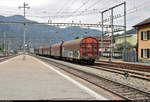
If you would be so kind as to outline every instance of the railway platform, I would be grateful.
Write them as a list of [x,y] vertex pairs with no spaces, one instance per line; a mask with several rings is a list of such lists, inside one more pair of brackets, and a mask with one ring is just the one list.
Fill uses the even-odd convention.
[[108,100],[107,98],[100,94],[87,87],[73,79],[72,79],[66,75],[60,72],[54,68],[39,60],[31,56],[26,55],[26,59],[24,61],[22,55],[15,57],[8,60],[0,63],[0,100],[98,100]]

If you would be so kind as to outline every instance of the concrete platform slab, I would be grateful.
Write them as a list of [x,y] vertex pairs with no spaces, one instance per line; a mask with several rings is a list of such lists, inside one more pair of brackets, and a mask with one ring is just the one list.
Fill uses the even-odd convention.
[[65,99],[74,100],[94,100],[96,99],[105,100],[107,99],[102,96],[98,98],[89,94],[89,93],[70,81],[60,75],[53,70],[51,70],[47,71],[47,66],[46,66],[39,62],[34,58],[30,56],[26,56],[26,60],[23,60],[23,56],[18,56],[16,57],[11,59],[5,62],[0,63],[0,100],[61,100]]

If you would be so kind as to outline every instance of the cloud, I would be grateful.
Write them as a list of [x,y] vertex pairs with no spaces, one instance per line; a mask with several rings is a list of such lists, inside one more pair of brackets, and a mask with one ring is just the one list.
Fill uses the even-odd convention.
[[[18,6],[23,6],[24,1],[25,2],[28,3],[31,8],[29,9],[31,10],[27,10],[27,17],[33,20],[35,20],[41,22],[47,22],[50,16],[56,16],[59,10],[59,15],[67,15],[63,12],[71,12],[75,11],[80,7],[81,7],[76,13],[83,10],[88,9],[88,11],[94,9],[101,11],[103,9],[107,9],[117,4],[124,2],[124,0],[89,0],[89,2],[85,5],[82,7],[80,6],[88,0],[0,0],[0,14],[6,16],[10,16],[16,14],[24,15],[23,14],[23,10],[18,9]],[[128,11],[129,10],[137,7],[137,8],[141,7],[146,6],[146,7],[133,13],[134,14],[127,14],[127,21],[128,29],[132,27],[134,24],[138,23],[142,20],[149,17],[150,4],[148,7],[149,1],[150,0],[125,0],[127,3],[127,13]],[[67,16],[70,18],[62,18],[50,17],[53,21],[54,22],[72,22],[70,21],[78,22],[80,21],[84,23],[98,23],[101,19],[100,13],[92,15],[83,15],[83,13],[81,13],[80,16]],[[100,1],[100,2],[94,5],[93,4],[98,1]],[[70,13],[67,14],[76,15],[75,14],[71,13]],[[118,10],[116,14],[121,12]],[[91,7],[91,4],[92,5],[94,6]],[[90,10],[89,8],[90,7]]]

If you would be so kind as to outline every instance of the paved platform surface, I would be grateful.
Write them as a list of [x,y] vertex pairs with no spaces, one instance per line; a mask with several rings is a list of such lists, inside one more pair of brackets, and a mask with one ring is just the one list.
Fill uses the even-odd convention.
[[48,72],[48,67],[47,67],[43,64],[39,62],[34,58],[30,56],[26,56],[26,60],[24,62],[23,57],[24,56],[18,56],[16,57],[11,59],[5,62],[0,63],[0,100],[62,100],[66,99],[77,100],[95,100],[96,98],[75,84],[68,80],[63,77],[55,72],[56,71],[50,70]]

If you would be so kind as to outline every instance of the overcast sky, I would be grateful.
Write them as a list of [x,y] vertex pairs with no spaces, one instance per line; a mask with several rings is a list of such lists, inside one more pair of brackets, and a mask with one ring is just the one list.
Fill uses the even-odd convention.
[[[23,4],[25,1],[28,5],[29,3],[30,9],[26,11],[27,15],[27,18],[32,20],[42,22],[47,22],[49,18],[50,20],[51,18],[52,22],[73,22],[71,21],[77,22],[81,21],[83,23],[97,23],[101,21],[101,16],[100,11],[107,9],[113,6],[123,2],[126,1],[127,3],[127,28],[130,29],[131,29],[132,26],[140,22],[145,19],[149,18],[150,16],[150,1],[148,0],[0,0],[0,15],[6,16],[19,15],[23,15],[23,9],[18,9],[19,6],[23,6]],[[123,10],[124,9],[120,8],[116,10],[115,9],[114,15],[121,14],[123,14]],[[123,19],[122,18],[115,22],[122,24],[121,23]],[[109,15],[105,14],[107,15],[103,16],[107,18]]]

